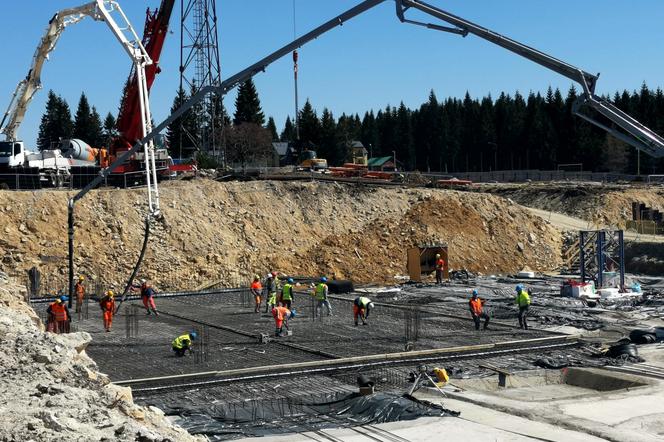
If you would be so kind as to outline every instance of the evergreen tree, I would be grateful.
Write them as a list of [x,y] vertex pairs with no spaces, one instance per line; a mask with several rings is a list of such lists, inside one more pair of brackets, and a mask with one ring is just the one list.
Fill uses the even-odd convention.
[[304,143],[308,142],[317,145],[320,143],[320,135],[321,125],[316,113],[308,99],[299,114],[300,130],[300,138]]
[[332,113],[326,108],[324,108],[321,116],[320,125],[320,134],[318,152],[318,156],[327,160],[329,165],[338,165],[343,164],[348,157],[345,142],[341,143],[337,135],[337,131],[336,122]]
[[251,123],[263,126],[265,123],[265,117],[262,111],[258,94],[252,79],[250,78],[239,87],[235,103],[236,108],[233,120],[233,125],[238,125],[242,123]]
[[[195,149],[198,145],[198,140],[199,128],[197,123],[198,119],[195,108],[188,112],[183,116],[173,121],[167,128],[166,135],[169,153],[173,158],[180,158],[188,151]],[[171,113],[180,108],[190,97],[183,88],[179,88],[174,99],[171,109]]]
[[294,142],[296,137],[295,128],[289,116],[288,116],[285,123],[284,128],[281,133],[279,139],[283,142]]
[[268,122],[265,128],[269,131],[272,141],[279,141],[279,137],[277,131],[276,124],[273,117],[269,117]]
[[106,146],[110,146],[111,139],[117,135],[117,130],[116,126],[117,122],[114,116],[109,112],[108,113],[104,120],[103,125],[103,140]]
[[104,145],[104,132],[100,115],[93,105],[90,117],[90,141],[87,142],[94,147],[100,147]]
[[85,93],[82,93],[80,97],[74,120],[73,138],[80,139],[91,145],[96,141],[97,131],[101,129],[100,127],[95,127],[95,123],[93,122],[91,109]]
[[61,139],[71,138],[73,130],[73,124],[69,107],[65,100],[50,90],[47,99],[46,110],[41,119],[38,135],[37,146],[39,150],[51,149],[52,143],[56,143]]

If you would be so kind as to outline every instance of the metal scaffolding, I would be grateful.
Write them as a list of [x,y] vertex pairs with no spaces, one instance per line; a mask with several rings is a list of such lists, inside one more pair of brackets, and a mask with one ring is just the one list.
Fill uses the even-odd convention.
[[[216,0],[181,0],[181,19],[180,88],[192,95],[207,86],[219,86],[221,82],[221,70],[218,37],[218,24],[216,8]],[[182,151],[182,143],[186,142],[191,143],[195,150],[209,153],[215,157],[221,155],[221,132],[223,128],[223,110],[222,97],[216,94],[209,94],[197,109],[200,114],[200,118],[197,122],[198,133],[189,133],[181,120],[181,132],[189,139],[180,141],[180,154]]]
[[580,271],[582,281],[592,280],[597,288],[603,288],[608,281],[608,276],[616,273],[619,278],[621,291],[624,287],[624,275],[625,271],[624,258],[624,242],[622,230],[597,230],[593,231],[580,231]]

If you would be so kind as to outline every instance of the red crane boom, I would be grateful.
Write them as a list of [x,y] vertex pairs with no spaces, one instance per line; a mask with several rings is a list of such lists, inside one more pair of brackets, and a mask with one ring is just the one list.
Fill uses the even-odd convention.
[[[110,148],[110,157],[116,157],[119,152],[129,150],[135,142],[143,138],[138,86],[133,66],[123,96],[117,123],[119,136],[112,141]],[[146,66],[146,83],[149,91],[157,75],[160,71],[159,64],[160,56],[164,45],[175,0],[162,0],[160,7],[152,12],[148,8],[146,12],[146,19],[143,38],[142,42],[148,54],[153,61],[152,65]]]

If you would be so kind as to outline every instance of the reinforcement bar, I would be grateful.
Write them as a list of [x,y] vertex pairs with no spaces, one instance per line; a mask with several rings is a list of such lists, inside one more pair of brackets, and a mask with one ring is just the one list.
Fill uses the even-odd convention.
[[[398,363],[453,358],[463,358],[487,355],[495,355],[501,353],[575,345],[579,343],[582,335],[569,335],[521,340],[496,343],[423,350],[418,351],[368,355],[319,361],[313,361],[218,371],[213,371],[137,379],[114,382],[119,385],[138,385],[169,381],[183,381],[210,378],[217,378],[237,380],[237,377],[256,376],[261,377],[267,374],[271,376],[278,375],[285,373],[292,374],[296,372],[310,374],[343,369],[360,368]],[[172,386],[162,388],[172,388]]]

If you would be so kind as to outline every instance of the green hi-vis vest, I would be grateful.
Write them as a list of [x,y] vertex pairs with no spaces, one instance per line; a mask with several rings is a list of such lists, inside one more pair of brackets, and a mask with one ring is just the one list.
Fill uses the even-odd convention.
[[326,286],[324,283],[320,283],[316,286],[315,295],[316,299],[320,301],[326,300],[325,290]]
[[283,285],[282,294],[282,299],[285,300],[292,300],[292,290],[293,286],[289,283]]
[[189,348],[191,345],[191,339],[188,333],[175,338],[172,342],[172,347],[176,349],[180,349]]

